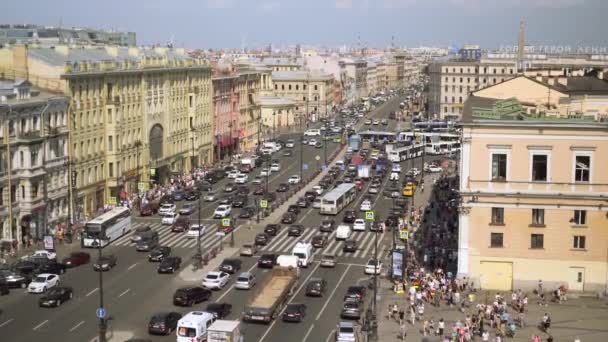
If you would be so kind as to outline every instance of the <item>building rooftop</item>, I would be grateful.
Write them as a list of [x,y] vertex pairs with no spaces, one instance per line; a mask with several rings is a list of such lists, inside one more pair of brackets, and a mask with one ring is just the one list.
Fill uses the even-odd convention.
[[272,79],[279,81],[291,81],[289,80],[298,81],[319,81],[330,80],[334,77],[330,74],[317,71],[310,71],[300,70],[298,71],[272,71]]
[[52,98],[63,99],[67,101],[66,97],[47,92],[41,91],[37,89],[33,89],[32,85],[29,81],[21,79],[14,80],[0,79],[0,105],[6,104],[7,105],[16,106],[24,104],[30,104],[44,102]]

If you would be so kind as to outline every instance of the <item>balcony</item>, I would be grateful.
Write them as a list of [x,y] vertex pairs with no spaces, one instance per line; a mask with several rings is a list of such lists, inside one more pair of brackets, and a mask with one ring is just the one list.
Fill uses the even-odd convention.
[[512,181],[471,180],[468,180],[468,189],[462,189],[462,192],[474,192],[516,195],[524,197],[529,196],[547,196],[554,195],[559,196],[594,197],[601,196],[608,197],[608,184],[600,183],[590,183],[582,182],[570,183],[548,182]]
[[22,133],[17,135],[16,140],[18,143],[33,144],[37,144],[42,142],[43,141],[43,137],[41,136],[40,131],[28,131],[30,132]]

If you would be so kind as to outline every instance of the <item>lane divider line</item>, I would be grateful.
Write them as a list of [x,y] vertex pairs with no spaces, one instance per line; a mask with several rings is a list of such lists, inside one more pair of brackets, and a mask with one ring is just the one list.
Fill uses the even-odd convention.
[[75,330],[83,324],[86,322],[84,321],[82,321],[80,322],[69,330],[69,332],[73,332]]

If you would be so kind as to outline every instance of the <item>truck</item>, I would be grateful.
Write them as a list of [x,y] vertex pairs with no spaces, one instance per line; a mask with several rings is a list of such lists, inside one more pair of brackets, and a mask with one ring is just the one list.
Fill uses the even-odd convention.
[[370,176],[370,171],[371,167],[368,165],[359,165],[357,174],[359,178],[361,178],[365,180],[369,180]]
[[264,282],[258,284],[255,291],[250,296],[245,306],[242,319],[247,322],[262,322],[268,324],[274,319],[277,318],[282,309],[286,304],[289,298],[294,292],[298,282],[299,272],[299,268],[275,266],[270,276],[266,278]]
[[243,342],[243,336],[240,330],[240,326],[241,322],[237,320],[217,320],[208,328],[207,337],[207,342]]
[[240,163],[239,170],[243,173],[248,173],[252,171],[255,166],[255,160],[250,158],[243,158]]

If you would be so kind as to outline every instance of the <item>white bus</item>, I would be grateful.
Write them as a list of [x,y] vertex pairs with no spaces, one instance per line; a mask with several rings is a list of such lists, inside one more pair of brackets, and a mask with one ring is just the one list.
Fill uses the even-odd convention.
[[[83,239],[83,247],[98,247],[99,244],[104,247],[113,241],[119,238],[125,234],[130,230],[131,222],[130,210],[125,207],[117,207],[93,219],[85,224]],[[101,236],[100,242],[99,240],[99,236]]]
[[425,149],[425,153],[430,155],[434,155],[449,154],[454,153],[460,150],[461,146],[460,141],[436,141],[438,142],[427,143]]
[[333,215],[337,215],[340,211],[346,207],[355,200],[356,196],[356,186],[352,183],[343,183],[329,192],[323,196],[320,210],[320,214]]
[[387,156],[389,160],[395,163],[398,163],[402,161],[422,156],[424,147],[422,144],[413,144],[405,147],[393,148],[387,151]]

